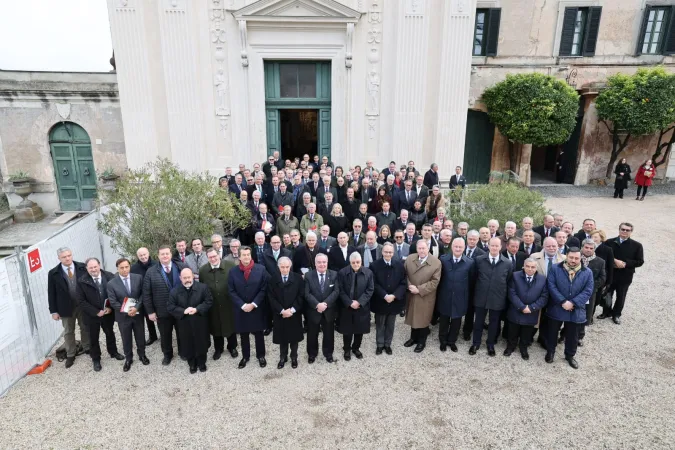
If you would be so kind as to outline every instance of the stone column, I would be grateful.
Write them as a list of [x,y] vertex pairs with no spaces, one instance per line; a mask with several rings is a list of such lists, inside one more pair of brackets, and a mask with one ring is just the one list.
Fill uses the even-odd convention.
[[448,179],[457,165],[463,165],[465,140],[472,55],[472,44],[475,18],[476,0],[445,0],[443,13],[442,46],[439,64],[441,76],[440,83],[434,156],[434,160],[439,166],[441,178]]

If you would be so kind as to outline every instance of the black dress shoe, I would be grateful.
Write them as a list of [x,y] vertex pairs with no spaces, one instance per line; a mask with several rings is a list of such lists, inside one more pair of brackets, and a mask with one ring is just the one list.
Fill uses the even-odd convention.
[[377,347],[376,350],[376,355],[381,355],[383,351],[384,347]]
[[504,350],[503,355],[507,357],[510,357],[513,352],[514,351],[508,348]]
[[190,366],[189,370],[191,374],[195,374],[197,371],[197,367],[195,364],[194,366]]
[[409,339],[404,343],[404,347],[413,347],[411,346],[415,345],[415,340],[411,339]]
[[292,359],[291,362],[291,366],[294,370],[295,369],[298,367],[298,360],[296,359]]
[[145,365],[149,365],[150,363],[149,358],[148,360],[147,356],[143,356],[139,358],[142,364]]
[[457,348],[456,344],[453,343],[449,344],[449,345],[452,352],[457,352],[458,350],[458,346]]
[[239,369],[241,369],[245,368],[247,363],[250,360],[246,358],[242,358],[239,363],[238,366]]
[[100,361],[96,360],[98,361],[93,361],[93,370],[97,372],[101,370],[102,368]]
[[265,330],[264,331],[264,336],[267,336],[271,334],[272,330],[271,329],[267,329]]
[[150,346],[151,345],[159,339],[156,338],[149,338],[145,343],[146,346]]
[[391,347],[386,346],[385,348],[384,346],[384,350],[388,355],[392,355],[393,353],[392,349],[391,348]]
[[405,311],[401,311],[399,314],[400,317],[405,317]]
[[567,357],[565,358],[570,366],[574,369],[578,369],[579,367],[578,363],[577,362],[574,357]]
[[362,351],[361,353],[360,350],[356,349],[352,349],[352,352],[357,359],[362,359],[363,357]]
[[440,346],[440,351],[445,352],[447,349],[447,345],[445,343],[441,343]]
[[345,351],[343,356],[346,361],[350,361],[351,359],[351,352],[349,351]]
[[472,345],[469,350],[469,354],[471,355],[475,355],[477,351],[477,347]]
[[583,341],[584,340],[579,339],[581,340],[579,340],[577,345],[580,347],[583,347],[584,346]]
[[229,352],[232,358],[234,358],[238,357],[238,352],[236,348],[232,349],[230,349]]
[[125,361],[125,362],[123,366],[123,370],[124,372],[128,372],[130,370],[132,363],[132,361]]
[[620,317],[613,317],[612,319],[615,324],[620,325],[621,323]]
[[425,348],[425,344],[420,343],[418,344],[417,344],[414,350],[415,353],[421,353]]
[[554,359],[554,355],[552,353],[548,353],[548,351],[545,357],[545,362],[548,363],[553,363]]
[[595,317],[600,320],[605,319],[611,317],[611,316],[604,313],[601,314],[597,316]]
[[560,336],[557,341],[558,343],[559,344],[564,342],[565,338],[564,336]]
[[259,364],[261,368],[262,368],[266,367],[267,363],[266,364],[266,359],[263,357],[259,358],[258,357]]
[[202,372],[206,372],[207,370],[207,366],[204,364],[199,366],[199,371]]
[[327,356],[326,358],[326,362],[331,363],[335,362],[334,361],[334,358],[331,356]]
[[186,363],[188,359],[184,356],[180,355],[180,359],[183,361],[186,361]]
[[65,364],[65,368],[69,368],[73,366],[74,365],[75,357],[67,357],[66,360]]
[[283,369],[287,360],[285,359],[280,359],[280,360],[277,366],[278,369]]
[[221,350],[215,350],[213,356],[213,360],[219,360],[221,358],[222,352]]
[[308,362],[309,364],[313,364],[315,362],[316,358],[317,357],[311,356],[308,357]]
[[167,366],[171,363],[172,357],[166,356],[165,356],[162,361],[162,365]]
[[125,359],[125,357],[119,353],[114,353],[116,354],[112,354],[109,356],[113,359],[120,360],[120,361]]
[[525,350],[526,351],[521,351],[521,356],[523,360],[529,360],[529,353]]
[[496,353],[494,348],[488,348],[488,355],[492,357],[496,356]]

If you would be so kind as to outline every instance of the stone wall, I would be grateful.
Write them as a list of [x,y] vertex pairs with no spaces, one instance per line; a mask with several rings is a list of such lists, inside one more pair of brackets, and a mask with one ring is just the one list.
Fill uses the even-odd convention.
[[3,182],[3,190],[7,195],[11,208],[21,200],[13,192],[12,184],[6,181],[11,173],[21,170],[28,172],[34,180],[33,186],[34,194],[29,198],[35,201],[48,213],[58,209],[59,205],[48,135],[53,126],[63,121],[73,122],[81,126],[90,135],[94,164],[98,173],[109,167],[120,173],[127,168],[122,121],[120,111],[115,73],[75,73],[0,71],[0,172]]

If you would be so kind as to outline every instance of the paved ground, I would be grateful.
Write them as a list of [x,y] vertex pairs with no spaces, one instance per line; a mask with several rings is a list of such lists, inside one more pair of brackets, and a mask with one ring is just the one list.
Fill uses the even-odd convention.
[[0,247],[12,247],[20,245],[24,247],[28,247],[54,234],[64,226],[63,224],[54,224],[50,223],[57,217],[54,215],[49,215],[39,222],[33,223],[15,223],[0,232]]
[[93,373],[90,361],[80,357],[69,371],[59,362],[44,375],[28,377],[18,383],[0,402],[0,448],[133,448],[194,447],[269,448],[672,448],[675,441],[675,330],[671,294],[671,255],[675,240],[672,230],[675,196],[654,196],[643,202],[607,198],[551,199],[548,205],[576,223],[593,216],[612,236],[623,219],[635,223],[634,237],[645,245],[646,262],[631,288],[621,327],[602,320],[591,328],[577,359],[582,367],[575,372],[558,355],[554,365],[545,364],[543,349],[532,349],[530,362],[501,356],[502,342],[494,359],[487,356],[484,346],[476,357],[467,355],[468,345],[462,340],[459,353],[440,353],[435,335],[422,355],[402,346],[410,330],[398,320],[393,356],[374,355],[374,332],[364,340],[365,359],[329,365],[322,360],[309,367],[303,354],[299,369],[276,370],[278,348],[268,339],[268,368],[262,369],[252,364],[244,370],[236,370],[236,362],[228,357],[208,364],[208,373],[189,375],[186,364],[178,361],[167,368],[160,365],[159,345],[154,343],[149,352],[150,367],[136,363],[128,374],[124,374],[120,362],[105,359],[103,372]]
[[[614,190],[613,184],[610,186],[603,186],[591,185],[577,186],[566,184],[550,185],[542,186],[532,185],[531,189],[539,191],[548,198],[585,197],[612,197]],[[660,183],[654,185],[649,188],[649,195],[675,195],[675,183],[671,183],[662,184]],[[624,198],[628,199],[630,198],[634,199],[636,194],[637,186],[631,185],[625,192]]]

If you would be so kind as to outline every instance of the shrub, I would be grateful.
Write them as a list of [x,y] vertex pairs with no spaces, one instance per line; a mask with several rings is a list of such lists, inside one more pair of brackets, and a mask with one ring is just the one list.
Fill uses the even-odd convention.
[[208,238],[213,234],[216,221],[222,221],[225,234],[229,234],[247,225],[250,221],[250,212],[229,192],[218,187],[216,178],[207,174],[191,173],[180,169],[173,163],[166,159],[160,159],[137,170],[131,170],[120,179],[114,191],[101,191],[101,200],[106,203],[106,207],[101,209],[101,218],[98,222],[99,230],[111,237],[111,247],[119,254],[134,255],[138,247],[147,247],[153,255],[161,245],[173,243],[177,238],[190,239],[194,237]]

